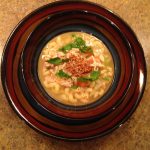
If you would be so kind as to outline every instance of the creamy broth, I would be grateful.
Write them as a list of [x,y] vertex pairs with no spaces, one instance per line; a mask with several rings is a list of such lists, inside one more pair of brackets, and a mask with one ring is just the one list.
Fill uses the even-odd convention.
[[46,44],[41,53],[39,58],[38,65],[38,75],[41,83],[47,93],[57,101],[61,103],[74,106],[78,106],[92,103],[100,98],[106,93],[110,86],[112,82],[114,74],[114,65],[112,57],[108,49],[103,42],[98,39],[94,36],[83,32],[68,32],[59,35],[55,37]]

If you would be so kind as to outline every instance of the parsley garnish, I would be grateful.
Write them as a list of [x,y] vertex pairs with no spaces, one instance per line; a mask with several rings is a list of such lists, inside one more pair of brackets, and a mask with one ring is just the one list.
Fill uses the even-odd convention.
[[109,81],[110,79],[110,77],[103,77],[103,80]]
[[48,60],[47,61],[47,62],[55,65],[59,65],[63,63],[64,62],[66,62],[70,60],[68,59],[61,59],[58,57],[54,57],[56,58],[52,58]]
[[62,70],[60,70],[55,74],[58,76],[62,78],[70,78],[71,76],[66,73]]
[[79,48],[80,52],[85,53],[86,53],[88,52],[93,53],[93,51],[91,47],[87,46],[86,45],[86,44],[82,37],[77,37],[77,36],[73,34],[72,36],[74,39],[75,40],[71,43],[69,43],[59,49],[61,51],[65,53],[73,48]]
[[100,75],[100,71],[99,70],[97,71],[92,71],[90,75],[90,79],[93,81],[97,80],[98,79]]
[[76,85],[71,86],[72,89],[77,89],[79,87]]
[[79,81],[83,82],[94,81],[98,79],[100,75],[100,71],[99,70],[97,71],[93,71],[91,72],[89,77],[82,77],[78,78],[78,82]]

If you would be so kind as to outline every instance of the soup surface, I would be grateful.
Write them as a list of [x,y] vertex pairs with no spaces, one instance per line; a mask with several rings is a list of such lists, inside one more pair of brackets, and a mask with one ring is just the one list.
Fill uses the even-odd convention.
[[57,101],[61,103],[74,106],[78,106],[88,104],[93,102],[97,100],[105,94],[110,86],[112,82],[114,74],[114,65],[112,57],[109,51],[102,41],[101,41],[92,35],[82,32],[68,32],[59,35],[55,37],[46,44],[41,53],[39,58],[38,65],[38,75],[41,83],[47,93]]

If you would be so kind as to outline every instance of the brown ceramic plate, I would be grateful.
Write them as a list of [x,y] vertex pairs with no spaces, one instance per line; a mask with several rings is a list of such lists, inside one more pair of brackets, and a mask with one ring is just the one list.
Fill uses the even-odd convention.
[[[89,2],[73,1],[67,1],[65,2],[55,2],[37,9],[22,20],[13,31],[8,40],[5,46],[2,59],[2,82],[5,93],[11,105],[20,117],[26,121],[33,128],[47,135],[63,139],[74,140],[83,140],[105,135],[117,128],[128,119],[135,110],[141,99],[145,87],[146,79],[146,66],[142,48],[134,33],[128,25],[112,12],[98,5]],[[67,32],[69,31],[83,31],[89,33],[91,33],[104,42],[109,49],[114,60],[115,68],[115,74],[113,82],[110,89],[108,91],[101,99],[89,105],[78,107],[69,106],[59,103],[49,96],[42,87],[38,79],[37,72],[37,61],[42,48],[51,38],[61,33]]]

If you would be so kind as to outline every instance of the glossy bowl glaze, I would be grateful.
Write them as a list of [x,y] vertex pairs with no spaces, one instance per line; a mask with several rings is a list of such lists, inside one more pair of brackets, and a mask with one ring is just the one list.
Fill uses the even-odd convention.
[[[35,129],[47,135],[70,140],[80,140],[94,138],[94,137],[106,135],[121,125],[125,121],[128,119],[135,109],[140,101],[145,87],[146,79],[146,68],[144,56],[142,48],[135,35],[128,25],[113,13],[103,7],[89,2],[73,1],[68,1],[64,2],[57,2],[41,7],[30,14],[19,23],[10,36],[5,47],[2,60],[2,80],[5,93],[9,101],[17,113],[30,125]],[[53,37],[61,33],[67,32],[69,31],[83,31],[94,35],[104,42],[109,49],[113,57],[115,65],[115,76],[113,84],[106,94],[100,99],[94,103],[81,107],[70,107],[57,102],[49,96],[47,94],[42,87],[38,79],[37,72],[37,65],[38,57],[44,45]]]

